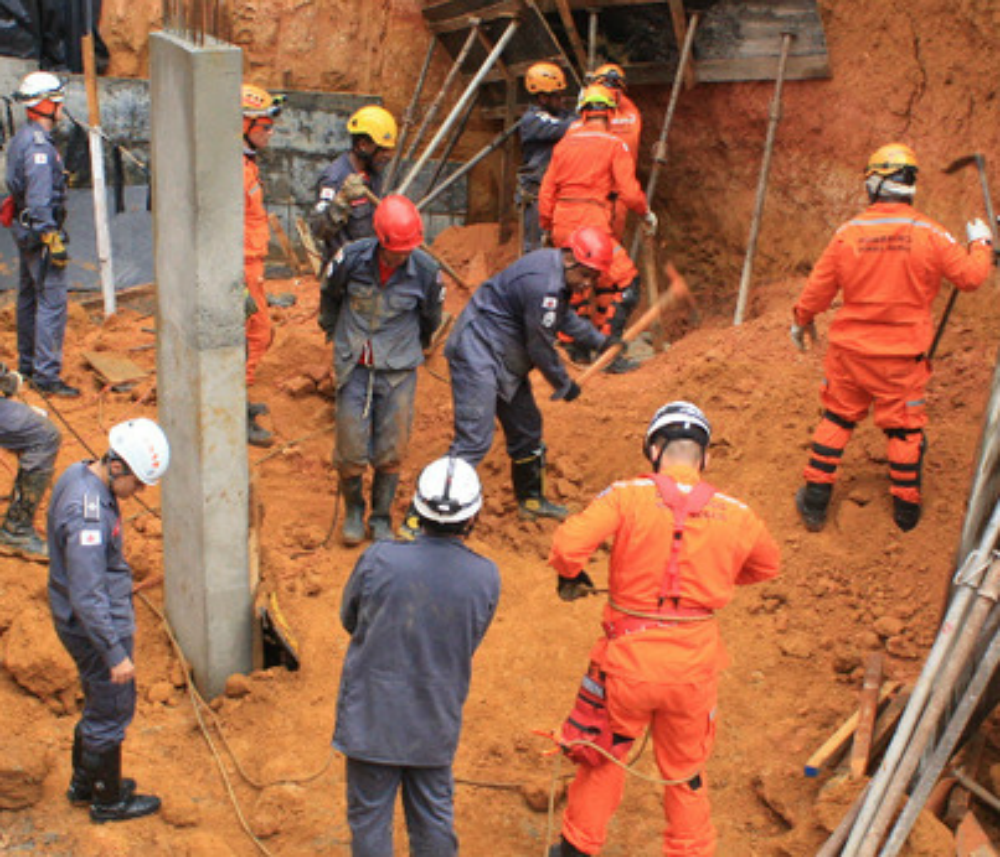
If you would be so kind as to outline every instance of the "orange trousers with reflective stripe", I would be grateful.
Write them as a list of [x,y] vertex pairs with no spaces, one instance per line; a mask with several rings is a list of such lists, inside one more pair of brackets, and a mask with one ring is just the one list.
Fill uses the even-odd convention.
[[264,261],[256,259],[245,259],[244,270],[248,290],[257,303],[258,311],[247,319],[245,328],[247,349],[246,372],[246,383],[249,388],[254,382],[256,369],[271,343],[273,336],[273,329],[268,307],[264,283]]
[[[684,780],[681,784],[664,786],[663,806],[667,822],[662,853],[668,857],[712,857],[716,849],[716,833],[713,825],[704,768],[714,744],[717,678],[694,684],[668,684],[638,681],[608,674],[606,681],[607,705],[612,730],[618,734],[639,738],[648,725],[660,774],[664,780]],[[605,843],[608,825],[623,796],[626,772],[610,760],[596,766],[580,765],[570,788],[562,825],[562,836],[587,855],[598,854]],[[689,783],[697,775],[701,783],[694,789]]]
[[825,377],[821,389],[821,400],[825,413],[813,436],[810,460],[803,473],[808,482],[831,484],[837,480],[837,472],[843,452],[852,434],[853,426],[872,410],[875,424],[888,434],[887,452],[890,468],[891,494],[911,503],[921,503],[919,477],[924,447],[923,428],[927,423],[925,392],[931,371],[927,361],[906,357],[870,357],[830,346],[824,362]]

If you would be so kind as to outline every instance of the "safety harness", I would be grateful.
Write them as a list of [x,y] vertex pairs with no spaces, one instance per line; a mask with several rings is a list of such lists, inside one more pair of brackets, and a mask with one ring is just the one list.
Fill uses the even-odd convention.
[[[680,605],[680,552],[688,518],[701,512],[716,493],[714,486],[701,480],[688,492],[681,491],[676,481],[666,474],[655,474],[653,478],[664,504],[671,510],[673,517],[673,528],[670,552],[660,585],[656,610],[648,612],[632,610],[610,601],[612,608],[627,615],[612,621],[605,621],[602,626],[609,639],[635,633],[655,627],[668,627],[684,622],[704,621],[713,618],[713,610],[700,606],[689,607]],[[668,601],[673,603],[664,606]]]

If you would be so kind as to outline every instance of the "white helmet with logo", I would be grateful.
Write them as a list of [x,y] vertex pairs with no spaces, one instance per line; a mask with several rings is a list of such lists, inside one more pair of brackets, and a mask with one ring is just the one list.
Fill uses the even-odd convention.
[[147,418],[136,418],[116,425],[109,431],[109,446],[113,454],[125,462],[133,474],[146,485],[155,485],[168,469],[170,458],[169,443],[163,431],[154,421]]
[[47,100],[56,103],[64,102],[65,92],[65,83],[57,76],[48,72],[36,71],[25,76],[14,96],[15,100],[27,107],[34,107]]
[[418,480],[414,504],[419,515],[423,518],[443,524],[459,523],[471,519],[482,507],[482,493],[481,484],[475,469],[462,459],[450,455],[433,462],[424,469]]
[[651,443],[658,435],[668,442],[672,440],[687,439],[695,441],[704,449],[708,447],[711,439],[711,427],[704,413],[695,405],[687,401],[677,400],[661,407],[653,417],[646,432],[643,447],[644,453],[652,462]]

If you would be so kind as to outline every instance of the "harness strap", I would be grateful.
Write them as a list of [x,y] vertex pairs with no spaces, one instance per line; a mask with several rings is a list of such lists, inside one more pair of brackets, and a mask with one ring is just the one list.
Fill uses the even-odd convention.
[[659,591],[658,606],[662,607],[664,601],[669,598],[676,600],[681,598],[679,560],[682,540],[688,517],[699,513],[716,493],[716,489],[707,482],[702,481],[693,486],[690,492],[685,493],[680,490],[675,480],[664,474],[656,474],[653,478],[663,501],[673,514],[673,530],[670,553]]

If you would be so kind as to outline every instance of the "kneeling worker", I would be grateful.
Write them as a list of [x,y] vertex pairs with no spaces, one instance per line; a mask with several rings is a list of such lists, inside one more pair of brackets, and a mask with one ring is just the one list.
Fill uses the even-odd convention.
[[657,410],[646,432],[643,451],[653,467],[650,473],[611,485],[583,512],[568,519],[556,530],[548,563],[558,571],[558,593],[564,601],[589,595],[594,585],[584,568],[592,554],[607,539],[612,539],[608,601],[603,617],[604,636],[595,644],[577,708],[563,728],[561,740],[571,758],[579,761],[562,822],[562,841],[550,850],[551,857],[576,857],[601,853],[609,823],[623,795],[626,772],[606,756],[578,753],[573,732],[581,718],[604,716],[599,732],[586,735],[617,759],[624,759],[634,740],[650,727],[659,775],[670,783],[664,789],[664,811],[668,822],[662,853],[703,857],[714,855],[716,841],[704,771],[714,740],[718,673],[729,663],[714,614],[732,599],[735,587],[767,580],[777,575],[781,553],[762,520],[740,501],[719,492],[700,478],[707,465],[711,428],[704,414],[690,402],[676,401]]
[[464,546],[482,505],[481,485],[473,468],[460,458],[446,457],[431,463],[420,475],[414,502],[423,532],[414,542],[380,542],[369,548],[357,563],[342,595],[341,622],[351,637],[343,667],[333,743],[347,758],[347,811],[354,857],[388,857],[396,852],[393,847],[393,814],[397,793],[402,790],[411,854],[453,857],[459,853],[454,824],[452,765],[460,734],[463,707],[468,694],[473,656],[489,628],[501,593],[498,566]]

